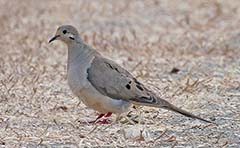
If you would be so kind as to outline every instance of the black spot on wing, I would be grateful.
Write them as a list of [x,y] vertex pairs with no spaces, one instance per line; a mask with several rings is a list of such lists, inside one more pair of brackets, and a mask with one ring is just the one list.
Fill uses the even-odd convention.
[[131,89],[131,87],[128,83],[126,86],[127,89]]
[[112,65],[106,62],[105,63],[109,68],[114,69]]
[[134,82],[138,85],[142,85],[139,81],[138,82],[136,78],[134,78]]
[[110,68],[118,72],[119,74],[120,72],[117,67],[114,66],[107,62],[104,63]]
[[115,67],[114,69],[118,72],[120,73],[118,69]]
[[144,90],[143,87],[138,84],[136,86],[139,90],[143,91]]
[[146,97],[147,96],[142,96],[142,97],[129,99],[132,101],[143,103],[156,103],[156,99],[154,97],[150,96]]

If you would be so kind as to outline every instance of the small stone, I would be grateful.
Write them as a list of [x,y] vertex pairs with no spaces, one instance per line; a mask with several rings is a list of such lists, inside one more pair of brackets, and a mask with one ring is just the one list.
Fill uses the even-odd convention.
[[140,141],[150,141],[151,139],[151,138],[148,131],[141,125],[134,125],[136,126],[132,126],[128,128],[123,129],[123,134],[125,138],[126,139],[130,139]]

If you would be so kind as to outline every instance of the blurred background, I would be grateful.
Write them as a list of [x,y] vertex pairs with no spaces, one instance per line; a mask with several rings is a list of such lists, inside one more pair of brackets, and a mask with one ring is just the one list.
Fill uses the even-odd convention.
[[[65,144],[71,147],[93,146],[122,147],[133,146],[140,147],[238,147],[240,143],[240,115],[240,8],[240,1],[234,0],[204,0],[200,1],[194,0],[123,0],[119,1],[109,0],[56,0],[46,1],[26,0],[16,1],[0,0],[0,28],[1,32],[0,39],[0,147],[30,147],[43,146],[59,147]],[[146,107],[140,108],[142,123],[129,122],[123,117],[119,123],[111,125],[83,125],[79,122],[95,119],[96,112],[86,107],[72,94],[67,85],[66,74],[67,46],[60,42],[48,44],[48,40],[55,34],[57,27],[65,24],[71,24],[78,29],[84,41],[95,48],[108,58],[112,59],[129,70],[142,82],[151,88],[161,96],[176,105],[192,112],[205,118],[214,120],[219,126],[210,125],[184,117],[168,111]],[[129,117],[136,117],[136,122],[140,120],[136,110],[132,109]]]

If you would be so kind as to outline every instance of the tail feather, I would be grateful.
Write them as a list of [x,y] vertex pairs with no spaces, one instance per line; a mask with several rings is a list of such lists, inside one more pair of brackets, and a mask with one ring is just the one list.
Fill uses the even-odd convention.
[[202,118],[191,113],[187,111],[177,107],[174,105],[163,99],[159,98],[158,99],[158,100],[156,104],[155,103],[155,107],[158,107],[173,111],[181,114],[187,117],[194,118],[192,119],[197,119],[208,123],[217,124],[213,122]]
[[[213,122],[202,118],[191,113],[187,111],[177,107],[165,100],[160,98],[155,99],[154,97],[153,100],[154,101],[156,102],[150,102],[145,100],[140,100],[139,98],[137,99],[131,99],[132,103],[138,105],[143,105],[153,107],[162,108],[176,112],[188,117],[195,119],[196,119],[209,123],[216,124],[217,126],[217,124]],[[144,97],[140,98],[142,99]]]
[[196,119],[209,123],[217,124],[213,122],[202,118],[191,113],[184,110],[173,105],[169,103],[168,105],[163,107],[163,108],[176,112],[188,117],[195,119]]

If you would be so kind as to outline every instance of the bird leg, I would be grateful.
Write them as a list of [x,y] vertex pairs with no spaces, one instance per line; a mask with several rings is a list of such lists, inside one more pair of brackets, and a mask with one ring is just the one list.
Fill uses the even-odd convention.
[[102,118],[105,114],[99,114],[97,118],[95,120],[87,122],[91,124],[93,123],[96,123],[98,119]]
[[99,114],[97,118],[94,120],[87,123],[93,124],[92,123],[108,124],[110,123],[108,119],[99,120],[100,118],[105,117],[110,117],[112,114],[112,112],[109,112],[105,114]]
[[[104,119],[102,120],[96,121],[96,123],[105,124],[110,124],[110,120],[108,119]],[[110,117],[112,114],[112,112],[107,112],[109,113],[104,114],[104,117]]]
[[109,112],[105,114],[104,117],[110,117],[112,114],[112,112]]

